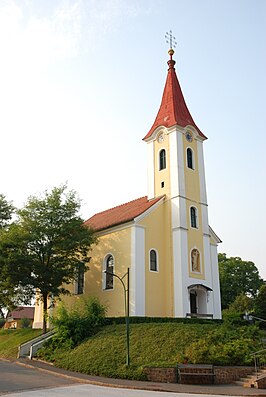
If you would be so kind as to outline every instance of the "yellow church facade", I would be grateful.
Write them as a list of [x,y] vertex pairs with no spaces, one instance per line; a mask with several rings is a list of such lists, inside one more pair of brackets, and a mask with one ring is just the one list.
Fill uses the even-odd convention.
[[[124,316],[125,312],[123,286],[115,275],[123,277],[129,268],[129,316],[170,317],[184,317],[221,318],[221,310],[217,246],[220,240],[210,227],[208,221],[208,211],[203,152],[203,143],[207,138],[197,127],[186,105],[175,71],[174,50],[169,50],[168,72],[160,107],[152,127],[143,139],[147,147],[148,191],[146,196],[96,214],[84,223],[94,229],[99,243],[92,247],[90,269],[72,287],[73,296],[61,298],[69,303],[81,296],[95,296],[108,307],[107,316]],[[41,306],[36,306],[34,327],[41,327]]]

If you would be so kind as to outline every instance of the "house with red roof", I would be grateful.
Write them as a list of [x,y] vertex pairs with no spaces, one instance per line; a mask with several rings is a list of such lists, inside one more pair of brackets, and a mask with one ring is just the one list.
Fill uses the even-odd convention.
[[6,329],[14,329],[26,327],[30,327],[31,328],[33,323],[34,317],[34,313],[35,309],[34,307],[24,306],[20,306],[13,310],[9,310],[6,315],[6,321],[4,327]]
[[[209,225],[203,151],[203,144],[207,138],[196,125],[188,109],[175,71],[174,50],[170,47],[166,81],[158,113],[152,126],[143,139],[147,147],[148,186],[147,195],[96,214],[84,223],[93,228],[98,238],[98,243],[92,249],[90,269],[86,274],[80,274],[73,288],[74,296],[96,296],[108,307],[108,316],[125,316],[124,293],[128,291],[129,315],[134,316],[167,317],[184,317],[221,318],[221,310],[217,246],[220,240]],[[35,326],[40,325],[41,318],[40,313],[35,318]],[[74,297],[63,297],[67,301],[72,301]]]

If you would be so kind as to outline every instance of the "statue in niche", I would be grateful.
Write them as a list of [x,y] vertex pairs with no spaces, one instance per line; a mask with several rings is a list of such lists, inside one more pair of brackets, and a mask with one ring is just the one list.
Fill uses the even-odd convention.
[[192,267],[192,271],[196,272],[200,272],[200,254],[198,250],[197,249],[193,249],[191,252],[191,259]]

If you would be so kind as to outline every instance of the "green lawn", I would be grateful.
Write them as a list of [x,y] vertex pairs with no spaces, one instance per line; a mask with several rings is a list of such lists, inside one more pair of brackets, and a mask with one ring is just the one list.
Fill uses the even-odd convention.
[[32,339],[41,334],[42,330],[30,329],[25,328],[27,329],[7,330],[0,330],[0,357],[9,358],[16,358],[17,356],[18,350],[18,346],[23,343],[31,339]]

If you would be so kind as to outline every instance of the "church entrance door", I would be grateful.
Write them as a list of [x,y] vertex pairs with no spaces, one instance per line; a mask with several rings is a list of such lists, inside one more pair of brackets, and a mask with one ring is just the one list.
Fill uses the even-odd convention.
[[190,312],[196,314],[197,312],[197,296],[196,292],[191,292],[190,295]]

